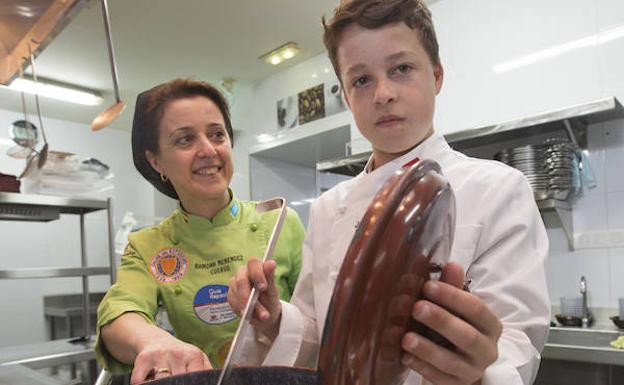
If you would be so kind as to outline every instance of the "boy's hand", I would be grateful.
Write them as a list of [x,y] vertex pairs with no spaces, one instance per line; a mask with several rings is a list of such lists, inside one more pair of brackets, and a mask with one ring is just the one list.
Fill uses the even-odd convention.
[[276,335],[279,328],[279,323],[281,316],[281,303],[279,297],[279,291],[274,280],[274,276],[276,265],[275,261],[270,260],[263,264],[260,260],[254,257],[249,260],[247,266],[238,269],[234,277],[231,278],[228,293],[228,302],[236,314],[242,315],[254,285],[259,292],[258,301],[255,306],[252,322],[255,325],[266,335],[272,338]]
[[405,365],[421,374],[424,378],[436,385],[459,385],[479,383],[486,368],[498,358],[497,342],[502,332],[502,324],[495,314],[476,296],[463,290],[464,276],[462,267],[455,263],[449,263],[444,267],[440,281],[428,281],[423,288],[424,299],[417,301],[412,310],[412,316],[418,321],[443,336],[454,345],[455,349],[449,350],[411,331],[405,334],[402,341],[402,346],[405,351],[402,361]]

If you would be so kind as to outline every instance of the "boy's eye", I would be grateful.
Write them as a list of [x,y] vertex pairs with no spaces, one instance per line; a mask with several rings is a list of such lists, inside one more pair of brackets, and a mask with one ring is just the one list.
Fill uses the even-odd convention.
[[407,64],[401,64],[395,68],[395,72],[399,73],[400,74],[405,74],[411,71],[413,67]]
[[366,76],[361,76],[354,80],[352,84],[354,88],[359,88],[364,86],[369,82],[369,78]]

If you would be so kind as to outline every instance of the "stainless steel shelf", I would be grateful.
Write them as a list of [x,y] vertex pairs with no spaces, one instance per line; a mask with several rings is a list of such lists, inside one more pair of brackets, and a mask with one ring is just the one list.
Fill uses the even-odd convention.
[[67,364],[96,359],[93,347],[93,338],[90,336],[88,340],[84,339],[70,339],[49,341],[15,346],[11,346],[0,348],[0,366],[17,364],[25,366],[32,369],[37,369]]
[[52,268],[26,268],[6,269],[0,270],[0,279],[35,279],[48,278],[71,277],[83,277],[101,275],[106,275],[110,274],[110,267],[82,267],[60,268],[50,267]]
[[54,196],[13,193],[0,192],[0,220],[45,221],[57,219],[59,214],[84,214],[100,210],[105,210],[109,207],[107,200],[96,200]]
[[316,170],[322,172],[330,172],[345,175],[354,176],[360,173],[364,168],[371,154],[370,152],[366,152],[336,159],[331,159],[319,162],[316,165]]

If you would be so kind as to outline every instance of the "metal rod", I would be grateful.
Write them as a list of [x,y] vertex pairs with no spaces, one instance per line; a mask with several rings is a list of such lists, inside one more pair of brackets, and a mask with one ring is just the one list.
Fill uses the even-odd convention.
[[109,54],[109,60],[113,81],[115,97],[117,102],[121,101],[119,94],[117,70],[112,39],[107,1],[108,0],[101,0],[102,7],[102,11],[104,19],[104,23],[106,35],[107,46]]
[[574,145],[576,150],[580,148],[578,141],[569,121],[569,119],[564,119],[563,122],[567,133],[570,139]]
[[107,225],[108,229],[109,249],[109,257],[110,275],[111,285],[115,283],[116,279],[116,258],[114,246],[113,229],[113,211],[112,198],[109,197],[107,200]]
[[39,99],[38,95],[39,93],[38,89],[39,85],[35,65],[34,55],[31,49],[30,43],[29,42],[28,47],[29,52],[33,78],[35,85],[35,93],[34,91],[36,107],[38,118],[39,124],[41,131],[42,137],[45,143],[47,143],[47,139],[43,125],[42,120]]
[[[83,327],[83,335],[88,341],[90,337],[90,305],[88,276],[82,276],[82,287]],[[84,269],[87,265],[86,242],[85,229],[84,213],[80,213],[80,235],[81,257],[81,265]]]

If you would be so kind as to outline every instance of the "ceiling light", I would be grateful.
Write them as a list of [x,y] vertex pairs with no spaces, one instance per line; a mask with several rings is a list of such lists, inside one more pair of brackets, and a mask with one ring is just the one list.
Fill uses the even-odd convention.
[[299,46],[293,42],[289,42],[271,51],[260,56],[259,59],[263,60],[270,64],[277,65],[286,60],[293,58],[299,51]]
[[607,43],[620,38],[624,37],[624,26],[615,28],[559,45],[550,47],[533,53],[504,62],[498,64],[493,67],[494,72],[499,73],[503,73],[557,56],[584,48]]
[[267,143],[272,141],[276,139],[274,135],[264,133],[264,134],[257,135],[256,138],[259,143]]
[[40,81],[36,83],[32,80],[28,79],[16,78],[7,88],[16,91],[22,91],[26,93],[33,94],[37,93],[40,96],[61,100],[78,104],[92,106],[100,104],[102,100],[101,96],[97,93],[93,91],[82,90],[75,88],[71,88],[67,86],[48,83]]

